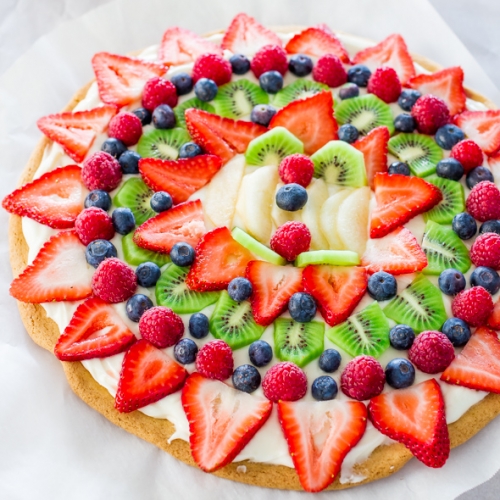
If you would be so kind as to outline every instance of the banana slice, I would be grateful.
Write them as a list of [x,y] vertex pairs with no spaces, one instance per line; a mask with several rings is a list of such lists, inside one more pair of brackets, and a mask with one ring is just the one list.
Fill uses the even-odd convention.
[[354,191],[348,188],[337,192],[328,198],[323,205],[320,212],[320,225],[322,232],[328,241],[328,247],[333,250],[345,250],[343,242],[337,230],[337,217],[339,209],[344,200]]

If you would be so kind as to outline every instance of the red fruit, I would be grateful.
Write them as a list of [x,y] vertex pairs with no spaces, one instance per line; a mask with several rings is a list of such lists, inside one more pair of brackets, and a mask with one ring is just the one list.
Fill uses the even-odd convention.
[[451,148],[450,157],[454,158],[461,163],[466,173],[478,166],[483,165],[483,153],[480,147],[472,140],[468,139],[461,141]]
[[112,118],[109,125],[108,135],[121,141],[127,146],[132,146],[138,142],[142,134],[142,124],[139,118],[135,114],[128,112],[122,112]]
[[318,82],[323,83],[331,87],[337,87],[347,82],[347,73],[342,64],[340,58],[332,54],[325,54],[319,58],[316,64],[313,68],[313,79]]
[[316,301],[318,309],[324,319],[330,326],[334,326],[346,320],[351,314],[362,298],[366,290],[368,281],[366,270],[361,267],[346,267],[323,265],[310,265],[305,268],[303,272],[303,283],[304,291],[312,295]]
[[156,347],[161,349],[172,346],[178,342],[182,337],[184,332],[184,324],[181,317],[168,308],[161,306],[157,306],[146,310],[139,320],[139,331],[142,337]]
[[86,245],[97,239],[102,239],[109,240],[114,237],[115,232],[112,220],[105,210],[96,207],[90,207],[83,210],[76,219],[75,224],[75,230],[82,243]]
[[493,233],[485,233],[479,235],[472,245],[470,252],[470,258],[476,267],[483,266],[489,267],[498,270],[500,269],[500,235]]
[[92,290],[94,295],[109,303],[116,303],[124,301],[131,297],[134,293],[137,287],[137,279],[134,270],[118,258],[111,257],[106,259],[99,264],[92,278]]
[[463,291],[456,295],[452,303],[452,310],[453,316],[461,319],[466,322],[471,326],[476,327],[485,324],[493,310],[494,306],[491,296],[482,286],[476,286]]
[[49,115],[41,118],[37,121],[37,126],[48,138],[57,143],[62,147],[65,153],[78,163],[82,162],[98,134],[104,132],[111,118],[116,114],[117,110],[115,106],[110,106],[106,105],[85,111],[67,112]]
[[450,114],[445,102],[441,99],[432,95],[427,95],[419,97],[411,110],[411,114],[415,121],[419,132],[432,135],[442,126],[446,124],[450,121]]
[[142,106],[152,112],[158,105],[165,104],[173,108],[178,104],[178,98],[176,89],[173,83],[163,78],[156,76],[149,79],[145,82],[142,98]]
[[[189,423],[189,438],[192,456],[197,465],[205,472],[211,472],[231,463],[267,420],[271,414],[272,404],[263,397],[239,391],[219,381],[207,379],[197,373],[193,373],[187,380],[182,391],[182,404]],[[216,407],[218,412],[213,412]]]
[[400,81],[396,72],[393,68],[387,66],[383,66],[376,69],[371,76],[368,82],[367,91],[375,95],[387,103],[391,103],[397,101],[402,89]]
[[130,347],[123,360],[115,401],[115,407],[119,412],[128,413],[153,403],[180,389],[188,375],[187,371],[163,352],[142,338]]
[[466,209],[477,221],[484,222],[493,219],[500,219],[500,191],[493,182],[487,181],[482,181],[473,187],[466,200]]
[[56,357],[62,361],[78,361],[86,359],[101,358],[117,354],[127,349],[137,339],[120,317],[113,307],[96,297],[91,297],[78,306],[70,322],[58,340],[54,350]]
[[294,183],[300,184],[301,186],[306,187],[310,184],[314,173],[314,164],[308,156],[298,153],[286,157],[282,160],[279,166],[279,175],[281,179],[285,184]]
[[383,390],[385,382],[385,374],[383,369],[379,362],[373,357],[365,355],[361,355],[349,361],[341,375],[340,383],[342,392],[348,396],[359,401],[367,400],[379,395]]
[[251,69],[257,79],[265,72],[273,70],[278,72],[284,76],[288,68],[288,61],[284,50],[279,43],[279,45],[266,45],[258,50],[251,61]]
[[267,262],[252,260],[248,265],[246,269],[246,277],[252,284],[253,292],[250,299],[252,310],[256,323],[260,325],[266,326],[270,324],[282,313],[287,309],[288,301],[293,294],[302,290],[302,270],[298,268],[287,266],[278,266]]
[[33,261],[12,283],[10,289],[10,294],[17,299],[24,302],[37,303],[56,301],[71,301],[84,299],[92,295],[91,283],[93,268],[87,264],[85,256],[85,248],[74,231],[62,231],[51,237],[43,246]]
[[85,185],[89,190],[101,189],[109,192],[115,189],[120,183],[122,179],[122,171],[118,160],[106,152],[100,151],[94,153],[84,161],[82,172],[82,178]]
[[[365,432],[367,419],[367,412],[366,407],[363,403],[351,401],[305,402],[292,403],[278,401],[278,415],[283,432],[287,441],[289,451],[291,456],[301,484],[304,490],[311,492],[319,492],[332,483],[339,474],[343,460],[347,454],[359,441]],[[323,432],[318,434],[317,430],[322,428]],[[314,435],[314,439],[309,438]]]
[[500,147],[500,110],[488,110],[486,111],[465,111],[458,116],[455,120],[456,124],[460,127],[468,138],[476,142],[484,152],[488,155],[495,153]]
[[300,253],[308,251],[311,243],[311,233],[304,223],[294,221],[290,221],[279,227],[273,235],[270,242],[271,249],[289,261],[293,261]]
[[81,168],[75,165],[64,166],[46,173],[40,177],[25,185],[6,196],[2,202],[3,208],[12,213],[23,217],[27,217],[55,229],[64,229],[73,227],[76,219],[83,207],[83,200],[87,192],[83,184],[81,174]]
[[417,336],[408,353],[409,360],[420,370],[425,373],[434,374],[444,371],[454,359],[455,355],[453,345],[446,335],[438,331],[424,331]]
[[449,456],[450,444],[446,419],[444,400],[439,385],[434,379],[431,379],[405,389],[400,389],[383,394],[372,399],[368,406],[369,417],[375,427],[383,434],[405,445],[417,459],[429,467],[438,468],[443,466]]
[[196,370],[205,377],[223,381],[230,377],[233,371],[234,363],[231,349],[227,343],[222,340],[213,340],[203,345],[198,352],[196,359]]
[[387,172],[388,169],[387,162],[388,142],[390,137],[390,132],[386,126],[380,126],[373,129],[366,135],[361,137],[351,145],[362,152],[364,157],[365,167],[369,184],[373,189],[373,183],[376,172]]
[[269,127],[272,128],[279,126],[287,128],[290,132],[301,140],[304,144],[304,154],[311,155],[331,140],[338,139],[337,135],[338,125],[335,119],[333,109],[333,98],[331,92],[327,91],[323,91],[310,97],[294,101],[279,110],[272,118]]
[[496,330],[500,330],[500,299],[494,304],[494,308],[493,311],[488,319],[487,324],[490,327]]
[[388,234],[414,217],[429,210],[441,201],[442,193],[437,187],[417,177],[411,177],[398,174],[377,173],[374,180],[374,187],[376,202],[376,207],[371,211],[370,226],[370,238],[380,238]]
[[304,397],[307,391],[307,378],[305,373],[296,365],[290,362],[281,362],[272,366],[266,373],[262,381],[262,387],[265,397],[273,402],[286,401],[296,401]]
[[212,80],[219,86],[220,86],[231,81],[232,73],[232,69],[231,64],[220,55],[207,53],[199,56],[194,63],[192,71],[192,77],[195,83],[202,78],[207,78]]

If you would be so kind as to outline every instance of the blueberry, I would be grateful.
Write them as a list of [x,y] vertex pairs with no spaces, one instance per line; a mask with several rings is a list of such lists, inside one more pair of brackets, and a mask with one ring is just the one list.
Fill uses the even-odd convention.
[[311,392],[314,399],[318,401],[322,401],[331,400],[335,398],[338,392],[337,384],[333,378],[327,375],[325,376],[321,376],[315,379],[312,384],[311,388]]
[[312,59],[308,56],[303,54],[295,54],[290,57],[288,67],[290,72],[296,76],[301,77],[309,75],[312,71],[313,67],[313,63]]
[[359,133],[356,127],[351,124],[343,124],[338,130],[338,138],[343,141],[348,143],[352,143],[356,141],[359,137]]
[[303,208],[307,202],[308,196],[306,189],[301,185],[294,183],[290,183],[280,188],[276,195],[276,205],[283,210],[290,211],[297,211]]
[[495,233],[500,235],[500,220],[496,220],[492,219],[494,220],[489,220],[485,222],[480,226],[479,233],[481,234],[489,232]]
[[453,296],[464,290],[466,285],[466,281],[464,275],[459,271],[451,268],[443,271],[440,275],[438,279],[438,284],[441,291],[446,295]]
[[356,84],[352,83],[348,83],[340,87],[339,92],[339,98],[343,100],[359,96],[359,88]]
[[132,111],[132,113],[136,115],[140,120],[143,126],[147,125],[151,123],[152,115],[150,111],[145,108],[138,108]]
[[401,175],[410,176],[410,171],[409,167],[406,163],[399,161],[395,161],[389,166],[388,171],[389,174],[397,174]]
[[251,282],[247,279],[242,277],[237,277],[232,280],[229,284],[227,290],[229,295],[234,301],[239,302],[246,300],[251,296],[253,290]]
[[182,267],[189,266],[193,263],[195,256],[195,252],[193,247],[187,243],[183,242],[179,242],[172,246],[170,253],[171,262],[178,266]]
[[452,221],[452,228],[454,232],[458,235],[461,240],[467,240],[471,238],[476,234],[477,230],[477,224],[474,218],[470,214],[463,212],[455,215]]
[[406,111],[410,111],[417,100],[422,95],[419,91],[411,89],[404,89],[401,93],[398,99],[398,103],[401,108]]
[[150,200],[150,206],[155,212],[160,213],[170,209],[173,205],[173,200],[169,193],[162,191],[156,191],[152,196]]
[[241,54],[235,54],[229,59],[232,69],[233,74],[241,75],[247,73],[250,69],[250,61],[245,55]]
[[494,182],[493,176],[491,172],[488,168],[482,166],[478,166],[467,173],[466,178],[466,183],[468,188],[471,189],[479,183],[483,181],[487,181]]
[[166,104],[159,104],[154,110],[152,114],[152,121],[155,128],[160,129],[170,129],[175,127],[176,123],[176,119],[175,114],[170,106]]
[[195,338],[199,339],[203,338],[207,336],[209,332],[209,319],[205,314],[201,313],[196,313],[190,316],[189,323],[189,331],[191,335]]
[[341,361],[341,355],[337,350],[333,349],[326,349],[321,355],[319,359],[319,368],[325,372],[330,373],[335,372],[339,368]]
[[138,174],[139,172],[138,164],[141,157],[138,153],[132,150],[126,150],[119,158],[119,163],[124,174]]
[[436,169],[436,172],[439,177],[456,181],[460,180],[464,173],[463,165],[456,159],[449,157],[451,158],[446,158],[438,162]]
[[259,78],[259,83],[262,89],[266,92],[271,94],[275,94],[283,88],[283,77],[278,71],[273,70],[263,73]]
[[141,294],[133,294],[128,300],[126,304],[126,312],[127,316],[131,321],[138,322],[145,311],[153,307],[153,303],[150,298],[145,295]]
[[236,367],[234,371],[232,377],[232,381],[235,388],[239,390],[247,393],[251,393],[255,391],[260,385],[261,381],[261,376],[258,370],[254,366],[247,364]]
[[182,72],[184,73],[179,73],[173,76],[171,79],[172,84],[175,86],[177,94],[182,95],[188,94],[193,88],[193,80],[189,74]]
[[125,235],[131,232],[135,227],[135,218],[133,213],[130,208],[121,207],[115,209],[112,213],[112,221],[116,232],[122,235]]
[[179,363],[184,365],[194,363],[198,352],[198,348],[195,342],[188,338],[183,338],[175,345],[173,351],[174,357]]
[[384,301],[393,298],[397,293],[397,282],[393,275],[383,271],[379,271],[370,276],[368,283],[368,294],[377,301]]
[[197,144],[193,142],[188,142],[184,144],[183,144],[179,150],[179,158],[192,158],[197,156],[203,154],[203,151],[201,147]]
[[414,131],[416,127],[416,123],[414,118],[410,114],[406,113],[399,114],[394,120],[394,126],[396,131],[410,133]]
[[385,370],[386,381],[392,388],[399,389],[406,388],[412,385],[415,379],[415,369],[411,362],[404,358],[395,358],[388,363]]
[[349,82],[354,83],[360,87],[366,87],[369,79],[371,75],[371,71],[367,66],[360,64],[352,66],[349,70],[347,74]]
[[479,266],[471,273],[470,280],[471,286],[481,286],[484,288],[492,295],[496,294],[500,289],[500,277],[498,273],[493,269],[488,267],[483,266]]
[[454,347],[459,347],[463,346],[467,343],[471,336],[471,331],[467,323],[462,320],[458,318],[453,317],[446,320],[441,329],[442,333],[444,333],[452,343]]
[[101,150],[105,152],[118,159],[127,149],[126,145],[121,141],[115,138],[107,138],[101,146]]
[[250,117],[251,121],[257,124],[259,124],[267,127],[269,124],[272,118],[276,114],[276,110],[273,106],[266,104],[260,104],[255,106],[252,110]]
[[455,125],[451,124],[446,124],[437,130],[434,138],[436,142],[441,148],[446,150],[450,150],[459,142],[465,138],[465,134],[460,128]]
[[84,204],[85,208],[93,207],[97,207],[102,209],[108,211],[111,206],[111,198],[109,194],[105,191],[101,190],[94,190],[89,193],[85,199]]
[[160,277],[161,273],[160,267],[156,264],[150,261],[141,263],[136,269],[135,272],[137,279],[138,284],[143,287],[147,288],[155,286],[157,281]]
[[292,295],[289,300],[288,305],[288,310],[292,318],[299,323],[303,323],[310,322],[315,316],[317,307],[314,298],[310,294],[303,292],[297,292]]
[[259,340],[252,343],[249,347],[249,357],[252,364],[258,367],[262,367],[268,364],[272,360],[273,354],[272,348],[269,343],[262,340]]
[[212,80],[207,78],[200,78],[194,86],[194,91],[196,96],[202,101],[207,102],[212,100],[216,97],[218,90],[216,83]]
[[102,239],[97,239],[88,244],[86,248],[85,254],[88,264],[96,268],[97,268],[100,263],[107,258],[113,257],[117,257],[117,251],[114,245],[110,241]]
[[412,345],[415,339],[415,335],[414,331],[409,325],[399,324],[390,329],[389,336],[390,343],[393,348],[397,350],[408,350]]

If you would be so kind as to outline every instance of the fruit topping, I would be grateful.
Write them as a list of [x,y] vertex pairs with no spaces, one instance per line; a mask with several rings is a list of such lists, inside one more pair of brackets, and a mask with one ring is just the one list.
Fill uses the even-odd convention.
[[394,124],[396,131],[401,132],[410,133],[414,131],[416,127],[416,123],[414,119],[410,114],[406,113],[402,113],[397,116],[394,121]]
[[462,130],[455,125],[451,124],[447,124],[437,129],[435,136],[435,140],[438,145],[443,149],[450,150],[459,142],[463,140],[465,136]]
[[439,177],[455,181],[459,181],[464,174],[464,169],[462,165],[457,159],[451,158],[445,158],[437,163],[436,169],[436,173]]
[[150,200],[154,192],[138,177],[133,177],[124,182],[113,199],[113,204],[117,207],[125,207],[130,209],[134,217],[135,222],[139,225],[143,224],[147,220],[156,215],[154,211],[151,209]]
[[368,93],[374,94],[386,103],[396,102],[402,90],[401,83],[395,70],[388,66],[383,66],[376,69],[370,77],[368,82],[367,89]]
[[120,154],[118,159],[123,173],[126,174],[139,174],[138,164],[141,157],[136,151],[128,150]]
[[417,336],[408,352],[409,360],[420,370],[425,373],[434,374],[444,371],[447,366],[451,363],[455,356],[453,345],[446,335],[438,331],[424,331]]
[[494,305],[491,296],[486,289],[480,286],[475,286],[457,294],[452,303],[452,310],[453,316],[463,320],[471,326],[475,327],[484,325],[493,311]]
[[190,316],[189,321],[188,327],[189,329],[189,333],[195,338],[199,339],[203,338],[207,336],[209,332],[209,319],[205,314],[201,313],[195,313]]
[[175,114],[173,110],[169,105],[165,104],[159,104],[154,110],[152,114],[152,123],[156,129],[171,129],[175,127],[176,123],[176,118]]
[[198,352],[198,348],[195,342],[188,338],[184,338],[179,341],[175,346],[173,351],[175,360],[184,365],[194,363]]
[[320,250],[318,251],[314,251],[304,252],[298,255],[294,264],[298,267],[305,267],[311,265],[321,265],[346,266],[357,266],[360,262],[358,254],[354,252],[345,250]]
[[[84,203],[84,207],[87,208],[94,206],[103,210],[108,211],[111,206],[111,198],[109,194],[105,191],[101,190],[92,190],[86,197]],[[59,183],[62,185],[65,183],[61,182]],[[81,172],[77,172],[80,174],[81,176]]]
[[173,201],[171,195],[164,191],[159,191],[154,193],[151,197],[150,202],[151,209],[155,211],[156,213],[160,213],[170,209],[173,205]]
[[466,200],[466,209],[477,221],[484,222],[493,219],[500,219],[500,191],[496,185],[489,181],[484,181],[473,187]]
[[466,281],[464,275],[459,271],[453,268],[449,268],[441,272],[438,279],[438,284],[441,291],[445,294],[449,296],[454,296],[466,288]]
[[429,94],[423,96],[418,99],[412,108],[411,113],[416,123],[418,131],[424,134],[428,134],[433,135],[441,127],[447,124],[450,120],[450,112],[445,102],[438,97]]
[[390,346],[397,350],[408,350],[412,345],[415,339],[415,334],[413,330],[410,326],[402,324],[397,324],[390,330],[389,335]]
[[470,252],[470,257],[475,266],[484,266],[499,270],[500,268],[500,235],[493,233],[484,233],[479,235],[472,245]]
[[480,225],[479,234],[482,234],[488,232],[492,232],[498,234],[500,234],[500,221],[498,220],[489,220]]
[[415,377],[415,367],[405,358],[395,358],[388,363],[385,370],[386,382],[392,387],[396,389],[401,389],[409,387],[414,383]]
[[259,49],[251,60],[251,68],[256,78],[260,78],[265,72],[276,71],[281,75],[285,74],[288,68],[288,63],[285,51],[283,49],[280,44],[268,44]]
[[[221,116],[236,119],[249,116],[257,105],[267,105],[269,101],[268,95],[256,84],[246,79],[240,79],[222,85],[219,89],[216,97],[212,103],[216,113]],[[260,124],[267,126],[267,124]]]
[[113,226],[116,232],[122,235],[128,234],[134,230],[135,226],[135,218],[133,213],[131,209],[127,208],[116,208],[112,214],[112,218]]
[[112,191],[119,185],[122,179],[122,172],[119,162],[113,157],[107,153],[103,152],[95,152],[84,161],[83,168],[81,173],[84,184],[89,190],[93,190],[97,189],[107,191]]
[[294,183],[299,184],[305,188],[310,184],[314,173],[314,163],[308,156],[298,153],[287,156],[283,159],[279,165],[279,174],[281,179],[285,184]]
[[298,79],[285,87],[276,94],[272,100],[272,104],[276,108],[284,107],[294,101],[307,98],[329,89],[327,85],[310,80],[304,79]]
[[379,395],[383,390],[385,383],[385,374],[383,369],[379,362],[371,356],[366,355],[362,355],[356,357],[349,362],[342,373],[340,381],[342,392],[349,397],[360,401],[367,400]]
[[357,64],[348,69],[347,75],[348,73],[348,81],[360,87],[367,87],[369,79],[371,75],[370,69],[366,66],[362,64]]
[[231,348],[227,343],[222,340],[213,340],[203,345],[199,351],[196,360],[196,370],[205,377],[218,380],[225,380],[230,377],[233,372],[234,362]]
[[336,371],[340,366],[341,361],[341,357],[340,353],[336,350],[331,348],[324,351],[319,358],[318,362],[319,368],[323,371],[328,373],[332,373]]
[[139,323],[139,331],[142,337],[156,347],[161,349],[175,345],[182,337],[184,332],[184,324],[181,318],[169,308],[160,306],[150,308],[142,314]]
[[491,295],[495,295],[500,289],[500,277],[498,273],[493,269],[488,267],[480,266],[475,269],[472,273],[470,277],[471,286],[481,286],[487,290]]
[[387,170],[388,174],[399,174],[408,176],[412,175],[409,166],[405,163],[400,161],[396,161],[392,163],[391,164]]
[[[232,231],[232,235],[235,240],[255,255],[266,261],[276,265],[285,265],[286,263],[285,259],[272,247],[272,241],[271,244],[271,249],[261,243],[241,229],[236,226]],[[300,237],[296,233],[295,236]],[[301,224],[300,222],[295,224]]]
[[492,172],[486,167],[478,166],[480,167],[476,167],[467,173],[466,180],[467,188],[471,189],[480,182],[487,181],[494,182],[494,178]]
[[250,116],[250,120],[254,123],[267,127],[269,124],[272,118],[276,113],[276,109],[272,106],[268,104],[259,104],[254,107],[251,111]]
[[138,323],[145,312],[149,309],[153,307],[153,303],[149,297],[143,294],[133,294],[127,301],[125,307],[126,314],[129,319],[134,322]]
[[249,299],[252,294],[253,290],[251,282],[247,279],[242,277],[235,278],[229,283],[227,291],[231,299],[237,302],[241,302],[245,300]]
[[290,221],[279,227],[273,235],[270,242],[271,249],[275,252],[289,261],[294,261],[300,253],[308,251],[311,243],[311,234],[306,225],[301,222]]
[[85,252],[85,256],[88,264],[95,268],[105,259],[111,257],[117,257],[117,251],[115,246],[110,242],[106,240],[102,239],[98,239],[93,241],[87,245]]
[[369,295],[376,301],[384,301],[393,298],[397,293],[397,282],[393,275],[383,271],[377,271],[369,277],[367,290]]
[[212,80],[207,78],[200,78],[194,86],[194,91],[196,98],[203,102],[209,102],[213,100],[216,96],[218,92],[218,87],[216,83]]
[[273,357],[273,351],[271,346],[266,342],[262,340],[257,340],[250,345],[248,352],[251,363],[257,367],[261,367],[265,366],[270,363]]
[[215,82],[217,86],[221,86],[230,82],[232,75],[232,71],[231,64],[220,55],[218,54],[204,53],[198,57],[194,63],[192,71],[192,78],[195,83],[202,78],[210,79]]
[[359,138],[359,133],[353,125],[349,124],[345,124],[339,127],[338,134],[339,140],[346,142],[350,144],[355,142]]
[[450,157],[455,159],[460,162],[465,172],[466,173],[483,164],[483,153],[480,147],[473,140],[467,139],[459,142],[451,148]]
[[273,70],[262,73],[259,77],[259,83],[262,90],[269,94],[275,94],[282,90],[283,86],[283,77],[278,71]]
[[235,54],[230,57],[229,61],[231,65],[233,73],[239,75],[247,73],[250,69],[250,61],[245,55],[241,54]]
[[75,230],[81,242],[85,245],[87,245],[93,241],[99,239],[109,240],[112,239],[115,233],[111,217],[102,209],[95,207],[91,207],[83,210],[77,217],[75,221]]
[[311,392],[314,399],[318,401],[325,401],[334,399],[338,393],[338,389],[337,384],[333,378],[329,376],[320,376],[314,380],[311,386]]
[[190,141],[190,136],[184,129],[177,128],[169,130],[159,129],[146,131],[139,141],[137,146],[137,150],[140,156],[145,159],[156,158],[163,160],[174,160],[178,159],[181,147]]
[[411,111],[411,110],[415,103],[422,94],[418,90],[408,89],[403,89],[398,99],[398,105],[405,111]]
[[458,318],[448,318],[442,327],[441,330],[448,338],[454,347],[463,347],[469,340],[471,336],[471,331],[468,325],[462,320]]
[[254,392],[260,385],[261,381],[261,376],[258,370],[254,366],[246,364],[247,365],[242,365],[236,368],[232,376],[232,381],[234,386],[237,390],[245,392],[250,393]]
[[135,292],[137,285],[137,279],[134,271],[126,264],[117,258],[108,258],[101,262],[92,277],[92,291],[94,295],[109,303],[116,303],[124,301],[131,297]]
[[359,96],[359,88],[356,84],[352,83],[348,83],[344,85],[339,89],[339,98],[343,100]]
[[296,401],[300,399],[306,394],[307,388],[307,378],[304,372],[295,364],[291,362],[284,361],[273,365],[266,373],[262,382],[262,387],[264,394],[269,400],[274,402],[285,401]]
[[340,58],[333,54],[329,53],[321,56],[312,70],[313,78],[316,82],[322,83],[330,87],[338,87],[347,82],[347,73],[343,66]]
[[312,71],[313,67],[313,62],[311,58],[304,54],[299,53],[292,55],[289,59],[289,64],[288,68],[290,72],[296,76],[301,77],[309,75]]
[[195,253],[194,248],[190,245],[184,242],[179,242],[174,244],[169,254],[173,264],[182,267],[188,266],[192,265],[195,257]]
[[161,267],[170,262],[169,255],[158,253],[140,248],[134,243],[133,239],[134,233],[130,233],[121,239],[123,254],[126,262],[132,265],[137,266],[144,262],[149,261],[153,262]]
[[364,163],[369,185],[373,188],[373,182],[375,174],[379,172],[387,172],[387,162],[388,142],[390,137],[390,133],[388,128],[384,126],[380,126],[373,129],[364,136],[353,143],[353,147],[361,151],[364,157]]
[[466,111],[462,113],[456,118],[455,122],[463,131],[468,138],[476,142],[483,151],[488,155],[495,153],[500,147],[500,110],[488,110],[486,111]]
[[155,286],[157,282],[161,275],[161,269],[156,263],[147,261],[141,263],[136,269],[135,271],[137,278],[138,285],[143,287],[148,288]]
[[308,192],[300,184],[290,183],[292,184],[287,184],[279,188],[275,196],[276,205],[282,210],[290,212],[296,212],[302,209],[306,204],[308,200]]
[[117,139],[127,146],[131,146],[137,143],[142,134],[142,124],[139,118],[135,114],[128,112],[122,112],[112,118],[109,124],[108,133],[109,137]]

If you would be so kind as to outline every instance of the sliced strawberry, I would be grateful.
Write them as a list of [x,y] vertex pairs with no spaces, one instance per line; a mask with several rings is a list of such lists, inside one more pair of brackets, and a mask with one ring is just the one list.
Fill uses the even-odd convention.
[[362,267],[345,267],[325,265],[310,265],[305,268],[303,272],[303,285],[304,291],[310,294],[315,298],[318,308],[324,319],[330,326],[334,326],[346,320],[351,314],[362,298],[366,290],[368,282],[366,270]]
[[180,204],[166,211],[162,212],[145,222],[136,229],[134,233],[133,240],[138,246],[152,251],[164,253],[169,253],[174,245],[179,242],[184,242],[189,244],[194,247],[206,231],[201,200],[196,200]]
[[500,299],[495,302],[495,303],[493,311],[490,316],[487,322],[487,325],[492,328],[496,330],[500,330]]
[[49,115],[41,118],[37,121],[37,126],[48,138],[57,143],[62,147],[65,153],[78,163],[82,162],[85,157],[98,133],[103,132],[107,127],[111,119],[117,112],[116,106],[105,105],[85,111],[67,112]]
[[168,69],[168,65],[161,63],[142,60],[137,58],[118,55],[105,52],[96,53],[91,61],[96,78],[100,97],[102,101],[108,104],[113,104],[119,107],[125,106],[137,100],[141,97],[145,83],[151,78],[164,75]]
[[163,160],[155,158],[144,158],[139,161],[139,170],[145,183],[155,191],[165,191],[170,194],[175,204],[181,203],[185,201],[195,192],[207,184],[220,169],[222,165],[222,161],[219,157],[212,155],[200,155],[195,157],[176,160]]
[[366,407],[363,403],[355,401],[291,402],[279,401],[278,406],[278,414],[281,426],[286,439],[291,456],[301,484],[305,491],[318,492],[324,489],[335,480],[340,471],[343,460],[347,454],[359,441],[365,432],[367,420],[367,412]]
[[355,141],[352,145],[357,149],[363,153],[365,163],[365,167],[369,184],[373,189],[373,181],[376,173],[381,172],[387,172],[388,169],[387,162],[388,142],[390,137],[390,133],[388,128],[384,126],[380,126],[371,130],[367,135],[362,137]]
[[394,275],[418,272],[424,269],[428,263],[427,258],[414,235],[406,228],[400,227],[382,238],[376,239],[369,239],[361,262],[366,268],[369,273],[381,271],[385,271]]
[[498,151],[500,147],[500,110],[488,110],[486,111],[466,111],[462,113],[455,118],[455,122],[463,131],[468,138],[476,142],[488,156]]
[[401,35],[394,34],[389,36],[378,44],[372,47],[367,48],[357,53],[353,60],[354,64],[363,64],[369,67],[372,71],[381,66],[388,66],[393,68],[397,73],[401,83],[404,85],[411,78],[415,75],[415,70],[412,58],[408,51],[406,44]]
[[56,357],[63,361],[77,361],[87,359],[107,357],[121,352],[127,349],[137,339],[123,321],[113,306],[96,297],[91,297],[78,306],[69,324],[59,338],[54,350]]
[[291,296],[302,289],[302,270],[298,268],[287,266],[279,266],[267,262],[254,260],[248,264],[246,271],[246,276],[252,284],[253,292],[250,299],[252,310],[255,320],[258,324],[266,326],[270,324],[282,313],[287,309],[288,302]]
[[272,128],[280,126],[287,129],[304,143],[304,151],[307,155],[311,155],[328,142],[337,138],[338,125],[334,116],[333,105],[333,98],[330,91],[323,91],[310,97],[293,101],[275,114],[271,120],[269,127]]
[[71,301],[84,299],[92,295],[91,282],[94,269],[86,263],[85,248],[74,231],[70,230],[60,232],[50,238],[43,246],[33,261],[12,283],[10,289],[10,294],[17,299],[24,302],[38,303],[54,301]]
[[180,364],[171,359],[168,355],[145,340],[141,339],[131,346],[124,356],[115,401],[115,407],[119,412],[128,413],[153,403],[180,389],[189,374]]
[[256,257],[233,238],[228,228],[224,226],[215,229],[205,234],[200,240],[195,250],[195,260],[186,278],[186,283],[191,290],[202,291],[221,290],[226,288],[231,280],[237,277],[244,276],[246,267],[249,262]]
[[372,399],[368,406],[369,418],[381,433],[405,445],[417,459],[429,467],[438,468],[443,466],[449,456],[450,444],[445,412],[444,399],[439,385],[434,378],[405,389],[400,389],[379,395]]
[[370,229],[370,238],[380,238],[388,234],[414,217],[429,210],[442,200],[442,192],[435,186],[418,177],[411,177],[398,174],[377,173],[374,180],[374,187],[376,202],[376,208],[371,212]]
[[65,167],[58,168],[23,186],[7,196],[2,203],[3,208],[11,213],[30,218],[40,223],[56,229],[64,229],[73,227],[77,215],[82,211],[84,198],[87,192],[81,177],[81,168],[75,165],[70,165]]

